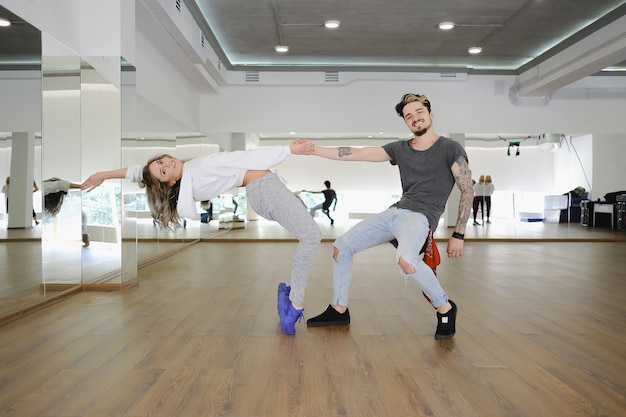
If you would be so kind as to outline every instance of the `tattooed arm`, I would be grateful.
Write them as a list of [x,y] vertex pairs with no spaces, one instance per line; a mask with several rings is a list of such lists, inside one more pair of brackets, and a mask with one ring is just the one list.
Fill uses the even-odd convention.
[[329,159],[351,161],[361,161],[378,162],[391,161],[390,157],[382,147],[363,147],[359,148],[347,147],[325,147],[315,146],[314,155],[320,156]]
[[[461,234],[465,233],[466,226],[470,215],[474,193],[472,184],[471,173],[467,160],[462,157],[453,164],[451,169],[457,186],[461,191],[461,195],[459,203],[457,221],[453,232]],[[463,252],[463,240],[459,239],[451,238],[448,243],[447,254],[451,257],[462,256]]]

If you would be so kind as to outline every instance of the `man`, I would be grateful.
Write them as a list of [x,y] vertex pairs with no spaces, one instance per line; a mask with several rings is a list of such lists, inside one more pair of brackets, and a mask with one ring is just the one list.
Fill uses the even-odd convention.
[[331,226],[334,224],[334,219],[330,215],[330,208],[334,201],[333,211],[336,208],[337,200],[336,192],[332,189],[330,181],[326,180],[324,183],[327,189],[320,191],[305,191],[313,194],[324,194],[324,201],[321,203],[313,207],[309,210],[312,216],[315,216],[315,212],[321,209],[324,214],[329,218]]
[[472,179],[466,152],[459,143],[439,135],[433,131],[431,105],[426,96],[417,94],[405,94],[395,108],[413,134],[411,140],[391,142],[381,147],[352,148],[348,147],[330,148],[316,146],[313,154],[333,160],[381,162],[386,161],[398,166],[403,190],[401,199],[386,210],[362,221],[334,242],[334,292],[333,301],[323,313],[307,321],[307,327],[349,325],[348,296],[352,272],[353,255],[366,249],[391,241],[397,241],[396,260],[404,274],[416,282],[437,312],[438,323],[434,339],[447,339],[454,336],[457,307],[447,296],[440,285],[433,269],[420,258],[420,251],[436,228],[454,184],[461,190],[457,221],[452,236],[447,244],[447,255],[451,258],[463,256],[464,231],[470,214],[473,197]]

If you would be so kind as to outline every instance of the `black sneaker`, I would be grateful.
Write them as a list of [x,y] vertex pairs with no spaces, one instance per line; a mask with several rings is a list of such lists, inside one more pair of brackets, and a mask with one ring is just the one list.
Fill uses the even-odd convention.
[[307,327],[338,326],[350,325],[350,319],[349,308],[343,313],[337,312],[330,304],[325,311],[319,315],[315,317],[311,318],[307,320]]
[[453,308],[444,314],[437,312],[437,318],[438,322],[436,331],[435,335],[435,339],[439,340],[452,338],[455,334],[455,325],[457,310],[457,306],[452,300],[448,300],[452,307]]

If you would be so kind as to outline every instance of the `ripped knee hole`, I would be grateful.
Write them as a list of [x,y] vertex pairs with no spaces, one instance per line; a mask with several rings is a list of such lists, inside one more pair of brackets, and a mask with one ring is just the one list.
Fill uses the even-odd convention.
[[398,261],[398,264],[405,274],[412,274],[416,272],[416,268],[411,264],[407,262],[401,257],[400,257]]

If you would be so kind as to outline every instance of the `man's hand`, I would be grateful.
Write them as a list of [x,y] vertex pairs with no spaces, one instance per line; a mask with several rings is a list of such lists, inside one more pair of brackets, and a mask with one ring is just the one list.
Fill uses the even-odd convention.
[[447,248],[446,251],[448,257],[450,258],[461,257],[463,254],[464,240],[451,237],[448,242]]
[[307,139],[295,139],[290,145],[290,149],[292,154],[297,155],[310,155],[314,153],[315,148],[314,144]]

